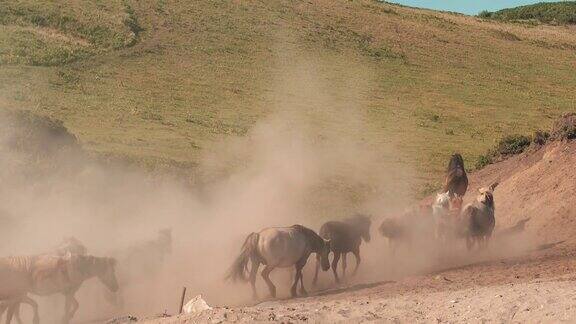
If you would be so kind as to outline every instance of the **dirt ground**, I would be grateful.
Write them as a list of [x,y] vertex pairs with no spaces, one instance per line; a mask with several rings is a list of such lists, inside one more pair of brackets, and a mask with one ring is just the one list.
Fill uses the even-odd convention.
[[263,302],[253,306],[233,307],[216,307],[198,314],[151,320],[150,323],[213,323],[236,322],[312,322],[329,323],[344,322],[348,323],[371,322],[556,322],[566,321],[571,322],[576,321],[576,261],[574,249],[557,247],[544,252],[540,251],[520,257],[490,261],[449,269],[426,275],[408,277],[394,281],[344,285],[340,287],[316,292],[309,297]]
[[[455,252],[447,252],[445,258],[437,256],[428,268],[415,268],[406,262],[406,255],[396,260],[388,255],[388,266],[368,261],[363,270],[373,275],[348,278],[346,284],[313,290],[307,297],[269,301],[243,306],[221,306],[195,314],[149,319],[150,323],[299,322],[337,323],[386,322],[576,322],[576,228],[573,224],[576,214],[572,208],[576,190],[576,146],[574,142],[556,141],[493,165],[471,175],[471,183],[467,200],[473,200],[477,188],[497,181],[501,182],[495,193],[497,209],[497,231],[510,227],[520,220],[530,218],[523,232],[513,238],[495,238],[487,250],[468,253],[453,247]],[[248,285],[238,285],[229,289],[249,289]],[[388,253],[381,248],[376,248],[376,253]],[[325,275],[325,283],[332,279],[331,275]],[[414,258],[423,258],[425,254],[415,254]],[[373,274],[382,268],[381,276]],[[279,289],[288,289],[278,282]]]

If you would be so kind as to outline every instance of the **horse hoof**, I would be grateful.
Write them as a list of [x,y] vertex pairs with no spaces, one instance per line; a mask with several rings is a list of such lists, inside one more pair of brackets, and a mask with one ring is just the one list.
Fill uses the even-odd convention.
[[308,296],[308,295],[307,291],[303,290],[301,290],[300,293],[301,296]]

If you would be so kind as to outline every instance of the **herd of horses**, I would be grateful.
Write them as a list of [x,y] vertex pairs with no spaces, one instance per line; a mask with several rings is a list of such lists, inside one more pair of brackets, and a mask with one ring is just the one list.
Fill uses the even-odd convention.
[[26,304],[32,307],[34,324],[40,323],[38,305],[28,294],[46,296],[60,294],[65,295],[65,305],[62,323],[69,323],[80,305],[74,296],[85,281],[92,278],[96,278],[109,290],[103,297],[112,303],[118,305],[122,302],[121,295],[117,295],[119,288],[127,285],[129,281],[139,276],[132,269],[139,269],[147,271],[142,277],[148,277],[161,266],[164,256],[171,252],[172,238],[170,229],[163,229],[158,232],[156,239],[133,246],[124,250],[111,252],[117,258],[107,257],[99,257],[88,254],[88,250],[84,244],[74,237],[67,237],[54,249],[43,254],[28,256],[13,256],[0,258],[0,318],[6,312],[6,323],[10,324],[13,318],[22,324],[23,322],[20,316],[20,304]]
[[[38,305],[29,295],[45,296],[62,293],[65,297],[63,323],[69,323],[80,305],[74,296],[84,281],[96,277],[112,294],[134,278],[134,274],[116,277],[116,266],[132,264],[138,269],[154,269],[154,265],[161,264],[163,256],[171,252],[171,230],[161,230],[157,239],[120,255],[120,263],[117,258],[92,256],[81,242],[73,238],[66,238],[56,250],[39,255],[0,258],[0,317],[6,312],[6,323],[10,324],[14,316],[20,324],[20,304],[30,305],[34,312],[33,323],[39,323]],[[227,278],[236,281],[250,281],[254,298],[257,299],[256,280],[260,265],[264,266],[261,275],[268,287],[271,297],[276,298],[276,288],[269,275],[276,268],[295,268],[295,274],[290,294],[294,297],[298,296],[298,286],[300,295],[307,295],[303,278],[303,269],[311,255],[315,254],[317,260],[313,282],[317,282],[320,267],[324,271],[332,270],[336,282],[340,281],[337,269],[341,262],[342,276],[346,274],[347,254],[353,254],[356,262],[355,274],[361,262],[360,248],[362,241],[370,243],[371,216],[359,214],[341,221],[329,221],[322,225],[318,233],[311,229],[301,225],[267,228],[247,236],[239,254],[228,271]],[[457,239],[464,239],[469,250],[475,246],[486,247],[495,226],[493,193],[498,183],[480,189],[475,201],[463,207],[463,197],[468,188],[468,181],[462,157],[454,153],[449,163],[443,190],[434,197],[409,208],[401,216],[384,219],[378,229],[379,233],[387,239],[394,250],[399,244],[408,243],[416,237],[428,236],[442,243],[447,243]],[[333,257],[330,263],[330,253]]]
[[[340,261],[343,275],[345,275],[347,266],[346,255],[351,252],[356,258],[355,274],[361,262],[360,249],[362,240],[370,243],[371,216],[358,214],[342,221],[329,221],[322,225],[318,233],[301,225],[286,227],[267,228],[259,232],[248,235],[238,256],[229,270],[227,277],[234,281],[250,281],[254,299],[258,298],[256,287],[256,278],[260,265],[264,265],[261,275],[267,285],[272,298],[276,298],[276,288],[269,276],[275,268],[295,268],[295,275],[291,290],[292,297],[296,297],[299,282],[301,295],[307,295],[304,287],[302,270],[311,254],[316,254],[317,262],[313,281],[316,285],[320,266],[326,272],[331,267],[336,282],[340,281],[337,269]],[[408,243],[416,237],[436,240],[444,245],[463,238],[469,251],[475,246],[486,247],[495,227],[494,202],[494,191],[498,183],[480,189],[475,201],[463,207],[463,198],[468,189],[468,181],[462,156],[455,153],[450,159],[442,192],[433,197],[407,209],[400,217],[385,218],[378,229],[380,234],[387,238],[394,251],[399,244]],[[331,252],[333,256],[331,264],[329,258]]]

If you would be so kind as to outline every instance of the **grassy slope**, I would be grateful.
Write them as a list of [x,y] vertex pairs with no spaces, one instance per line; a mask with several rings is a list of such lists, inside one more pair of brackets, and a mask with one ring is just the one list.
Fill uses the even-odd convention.
[[[413,9],[368,1],[314,0],[305,2],[240,0],[232,1],[96,1],[94,6],[69,13],[86,26],[102,25],[120,41],[107,42],[86,32],[75,32],[58,24],[40,27],[26,19],[1,19],[0,44],[10,44],[0,50],[0,106],[15,109],[28,109],[63,120],[90,150],[106,154],[126,156],[152,165],[167,164],[195,165],[201,149],[209,148],[214,141],[227,136],[241,136],[259,119],[268,113],[274,101],[269,94],[275,91],[273,80],[284,68],[276,58],[286,44],[315,59],[326,79],[348,77],[350,61],[369,70],[366,91],[356,105],[367,114],[373,127],[366,135],[384,143],[394,143],[403,153],[401,162],[409,162],[419,170],[424,181],[435,182],[449,153],[457,150],[463,152],[470,166],[498,138],[510,133],[526,133],[548,125],[560,112],[576,110],[576,34],[574,28],[547,26],[528,27],[484,21],[471,17]],[[52,47],[69,47],[80,52],[66,64],[55,63],[35,65],[27,56],[34,56]],[[56,1],[0,1],[14,7],[36,7],[35,12],[50,12]],[[33,51],[25,48],[18,59],[5,53],[7,48],[26,47],[25,37],[35,37],[47,43]],[[135,19],[142,29],[135,38],[127,19]],[[14,36],[13,29],[26,30],[36,35]],[[344,92],[344,85],[338,85],[335,94]]]

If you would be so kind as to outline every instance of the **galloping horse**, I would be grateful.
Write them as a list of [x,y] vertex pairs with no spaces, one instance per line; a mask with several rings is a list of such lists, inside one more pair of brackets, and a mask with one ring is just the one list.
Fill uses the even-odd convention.
[[461,234],[465,236],[467,248],[470,250],[474,245],[477,242],[480,247],[487,245],[495,226],[495,208],[493,192],[498,184],[497,182],[491,185],[487,188],[483,188],[479,189],[480,194],[477,196],[477,200],[474,202],[465,206],[461,214]]
[[[294,225],[290,227],[274,228],[268,228],[256,233],[251,233],[246,239],[238,256],[229,270],[226,278],[236,280],[250,281],[253,292],[253,298],[258,298],[255,285],[257,272],[260,265],[264,263],[265,267],[261,274],[268,286],[272,298],[276,298],[276,288],[269,277],[271,271],[278,267],[283,268],[295,266],[296,274],[291,290],[292,297],[296,297],[297,287],[299,280],[301,285],[300,293],[305,296],[306,292],[304,288],[302,270],[311,253],[316,253],[324,271],[328,270],[330,266],[328,256],[330,249],[330,242],[323,239],[316,232],[301,225]],[[246,275],[249,260],[252,263],[248,279]]]
[[49,295],[60,293],[65,294],[65,313],[62,321],[67,324],[74,315],[79,305],[74,296],[77,291],[85,280],[96,277],[107,287],[115,292],[118,288],[114,270],[115,260],[111,258],[69,254],[65,256],[43,255],[0,258],[0,300],[6,301],[0,308],[0,315],[7,307],[8,311],[6,323],[10,323],[12,318],[20,303],[25,303],[31,305],[34,311],[34,323],[39,323],[37,304],[27,296],[28,292],[38,295]]
[[[337,271],[337,266],[341,256],[342,258],[343,277],[345,274],[347,265],[346,256],[349,252],[353,253],[356,259],[356,265],[354,273],[356,273],[361,262],[360,253],[360,247],[362,239],[366,242],[370,242],[370,235],[371,219],[367,216],[358,214],[341,222],[339,221],[330,221],[323,224],[318,234],[323,238],[330,241],[330,248],[334,255],[332,263],[332,268],[336,282],[339,282]],[[318,260],[316,267],[314,281],[314,285],[317,281],[320,265]]]
[[462,156],[457,153],[452,155],[447,170],[445,182],[442,192],[448,192],[451,197],[456,194],[462,197],[464,196],[467,190],[468,186],[468,180],[464,166],[464,162]]

